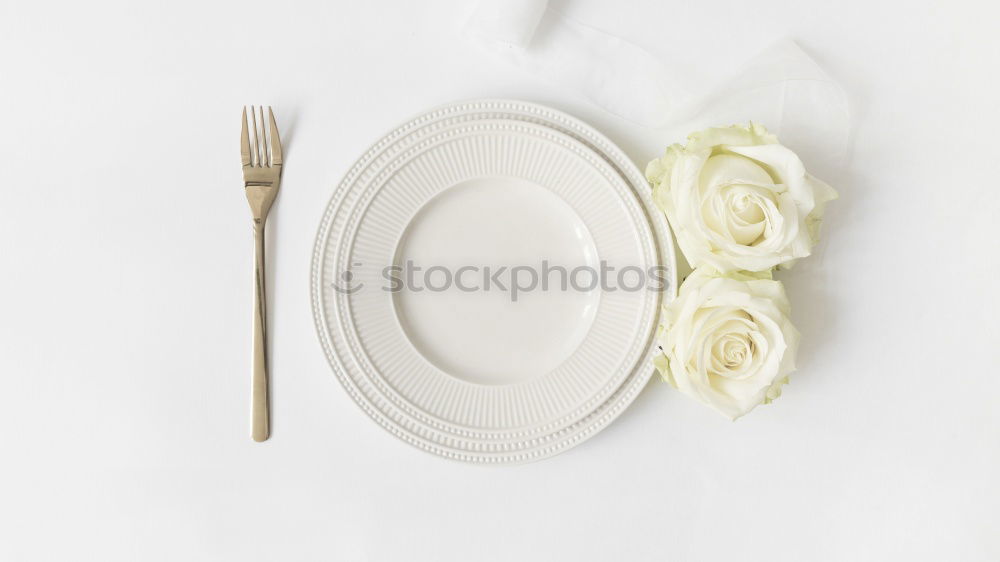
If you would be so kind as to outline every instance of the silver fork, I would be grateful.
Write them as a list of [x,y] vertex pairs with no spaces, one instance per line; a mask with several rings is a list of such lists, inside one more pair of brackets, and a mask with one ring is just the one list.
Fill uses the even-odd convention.
[[269,438],[269,414],[266,324],[266,308],[264,250],[266,218],[279,189],[282,169],[282,151],[278,131],[271,108],[267,107],[268,121],[265,125],[263,107],[250,106],[250,122],[247,116],[247,107],[243,109],[241,140],[241,155],[245,192],[252,213],[255,250],[254,265],[254,280],[252,382],[252,438],[259,442]]

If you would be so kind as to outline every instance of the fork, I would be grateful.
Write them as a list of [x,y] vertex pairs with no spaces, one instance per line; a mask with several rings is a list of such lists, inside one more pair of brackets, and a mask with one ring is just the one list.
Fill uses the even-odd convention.
[[259,442],[269,438],[269,411],[266,324],[266,308],[264,250],[266,218],[279,189],[282,169],[282,148],[272,109],[267,107],[268,123],[264,122],[264,107],[250,106],[250,121],[248,121],[247,107],[243,108],[241,139],[241,155],[245,192],[252,214],[255,251],[254,258],[254,296],[252,342],[253,346],[252,365],[252,439]]

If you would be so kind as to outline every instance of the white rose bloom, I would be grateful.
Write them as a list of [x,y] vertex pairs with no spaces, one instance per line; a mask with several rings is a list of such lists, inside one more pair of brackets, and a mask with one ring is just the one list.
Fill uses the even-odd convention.
[[652,183],[656,202],[667,215],[681,248],[692,267],[708,265],[720,271],[763,271],[782,264],[789,267],[796,258],[807,257],[818,239],[818,229],[826,203],[838,196],[832,188],[805,172],[802,162],[792,151],[778,143],[777,138],[758,124],[714,128],[690,135],[687,144],[669,146],[664,157],[651,161],[646,170],[647,179]]
[[658,339],[663,355],[656,358],[655,363],[662,376],[679,390],[715,409],[731,419],[735,419],[749,412],[757,405],[777,398],[794,365],[799,336],[789,319],[790,306],[781,283],[770,279],[770,273],[749,274],[741,273],[725,275],[703,268],[691,274],[681,286],[680,295],[665,308],[664,323]]

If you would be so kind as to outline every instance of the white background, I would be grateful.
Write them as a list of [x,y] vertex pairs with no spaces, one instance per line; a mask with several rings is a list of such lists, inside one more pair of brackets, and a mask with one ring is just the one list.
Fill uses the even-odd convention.
[[[481,58],[458,34],[469,2],[181,2],[2,2],[0,16],[0,560],[996,560],[1000,555],[997,470],[1000,463],[1000,259],[997,149],[1000,43],[986,3],[776,0],[695,2],[564,0],[553,5],[569,17],[630,38],[661,57],[682,56],[712,64],[749,56],[779,37],[792,36],[846,87],[856,116],[850,165],[827,176],[842,197],[830,207],[818,253],[783,275],[804,340],[798,372],[780,400],[732,423],[654,379],[626,414],[597,437],[558,457],[511,469],[468,466],[429,456],[396,440],[365,417],[335,381],[313,332],[307,276],[315,230],[333,187],[355,158],[387,129],[432,105],[474,97],[515,97],[548,104],[592,122],[642,164],[688,130],[638,130],[558,87]],[[270,273],[274,432],[265,445],[250,442],[248,417],[252,234],[237,158],[238,110],[244,103],[272,103],[288,149],[283,189],[271,218]]]

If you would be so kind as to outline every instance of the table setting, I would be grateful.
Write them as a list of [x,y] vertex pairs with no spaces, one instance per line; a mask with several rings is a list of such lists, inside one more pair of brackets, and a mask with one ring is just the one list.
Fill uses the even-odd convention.
[[[312,263],[312,304],[319,338],[331,368],[350,396],[373,420],[401,440],[435,455],[475,463],[521,463],[553,455],[586,439],[619,416],[647,382],[654,367],[672,385],[733,419],[777,398],[793,369],[798,339],[781,282],[770,273],[809,255],[817,241],[824,205],[838,194],[805,170],[799,157],[757,122],[691,133],[687,146],[672,145],[642,173],[614,143],[588,124],[549,107],[515,100],[487,99],[452,103],[426,111],[386,134],[358,159],[335,190],[319,227]],[[829,161],[843,156],[847,109],[843,91],[793,42],[778,43],[746,64],[755,78],[749,87],[743,75],[723,80],[709,93],[690,93],[694,79],[668,71],[640,47],[561,18],[542,0],[480,1],[466,26],[470,39],[501,50],[515,63],[573,86],[627,119],[647,124],[671,116],[708,112],[744,87],[754,92],[741,111],[773,106],[774,122],[799,135],[836,132],[823,153]],[[263,251],[265,220],[280,184],[283,153],[272,107],[244,109],[240,143],[245,188],[254,219],[253,440],[266,441],[269,427]],[[673,235],[694,271],[674,304],[678,281]],[[609,61],[572,61],[582,53],[607,53]],[[464,278],[482,271],[484,284],[467,285]],[[647,59],[648,69],[619,62]],[[788,88],[805,80],[807,91]],[[639,279],[625,284],[627,269]],[[413,281],[423,269],[423,284]]]
[[1,477],[0,559],[396,560],[813,559],[994,559],[993,470],[1000,456],[992,363],[1000,303],[991,287],[1000,267],[989,230],[1000,200],[989,188],[989,100],[1000,84],[983,70],[1000,59],[989,29],[957,8],[919,6],[911,21],[894,20],[892,3],[676,5],[555,0],[313,2],[129,5],[101,0],[95,6],[10,6],[0,10],[8,87],[1,95],[11,178],[5,193],[0,364],[10,401],[0,418],[11,431]]

